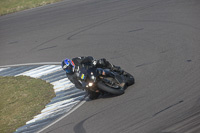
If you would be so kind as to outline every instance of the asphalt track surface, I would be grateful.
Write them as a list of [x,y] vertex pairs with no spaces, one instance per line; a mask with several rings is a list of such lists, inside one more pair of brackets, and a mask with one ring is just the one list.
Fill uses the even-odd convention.
[[8,65],[24,63],[49,62],[58,62],[67,57],[84,56],[91,55],[98,59],[104,57],[114,64],[120,66],[127,71],[134,75],[137,84],[129,87],[123,95],[115,97],[105,97],[95,100],[86,102],[79,108],[69,115],[42,132],[47,133],[131,133],[200,133],[200,27],[200,0],[69,0],[53,4],[0,17],[0,65]]

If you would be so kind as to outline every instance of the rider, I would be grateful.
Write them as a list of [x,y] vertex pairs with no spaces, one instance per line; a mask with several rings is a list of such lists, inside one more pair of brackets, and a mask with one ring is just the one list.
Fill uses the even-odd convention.
[[74,85],[75,83],[75,87],[79,89],[84,89],[84,88],[81,83],[80,83],[78,79],[80,70],[83,66],[83,65],[88,66],[95,66],[97,68],[103,68],[98,70],[99,75],[103,75],[110,74],[106,71],[102,69],[109,69],[113,71],[122,72],[123,72],[120,67],[116,66],[115,66],[109,62],[104,58],[97,60],[92,57],[93,56],[89,56],[85,57],[83,56],[81,57],[76,57],[71,60],[70,59],[66,59],[62,61],[62,67],[64,71],[65,71],[68,78]]

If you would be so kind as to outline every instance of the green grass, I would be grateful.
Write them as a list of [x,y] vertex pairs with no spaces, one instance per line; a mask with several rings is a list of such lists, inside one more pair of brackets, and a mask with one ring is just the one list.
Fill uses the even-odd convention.
[[45,105],[51,101],[49,100],[56,96],[55,95],[52,85],[40,79],[36,79],[25,76],[20,76],[16,77],[0,77],[0,95],[1,93],[0,100],[0,133],[11,133],[15,131],[18,127],[25,125],[25,121],[26,122],[30,120],[36,115],[40,113],[42,109],[44,109]]
[[4,15],[7,14],[12,13],[26,9],[32,8],[48,4],[60,1],[62,0],[0,0],[0,15]]

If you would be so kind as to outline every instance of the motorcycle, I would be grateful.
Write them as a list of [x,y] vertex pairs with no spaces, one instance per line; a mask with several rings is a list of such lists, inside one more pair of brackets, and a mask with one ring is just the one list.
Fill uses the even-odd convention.
[[[88,93],[91,100],[96,99],[98,98],[100,94],[104,94],[107,93],[115,95],[120,95],[124,93],[125,89],[129,86],[134,84],[135,82],[134,77],[130,74],[124,71],[122,72],[111,71],[110,69],[106,69],[91,67],[86,69],[84,66],[83,68],[81,68],[79,76],[79,80],[84,88]],[[103,71],[107,74],[103,75],[99,75],[99,71]]]

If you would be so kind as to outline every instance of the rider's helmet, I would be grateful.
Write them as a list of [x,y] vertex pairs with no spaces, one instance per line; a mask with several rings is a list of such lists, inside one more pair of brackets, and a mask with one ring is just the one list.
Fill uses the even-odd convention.
[[66,60],[63,60],[61,65],[63,69],[64,70],[65,70],[67,74],[73,74],[74,73],[75,65],[73,61],[69,59],[64,59]]

